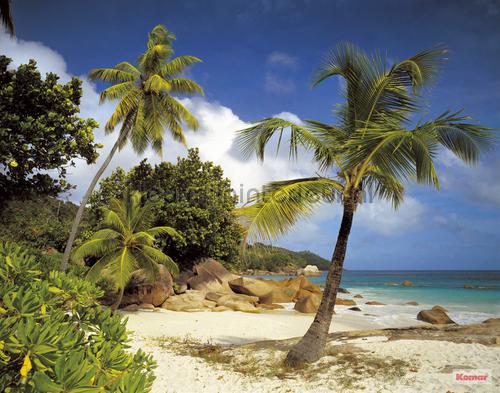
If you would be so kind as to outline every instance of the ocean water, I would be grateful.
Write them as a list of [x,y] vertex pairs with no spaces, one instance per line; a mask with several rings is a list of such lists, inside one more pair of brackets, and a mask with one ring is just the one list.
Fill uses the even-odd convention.
[[[404,320],[415,320],[419,310],[438,305],[445,307],[449,312],[450,317],[458,323],[468,323],[481,322],[487,318],[500,317],[500,270],[490,271],[437,271],[388,271],[360,270],[347,270],[343,273],[341,287],[350,291],[350,295],[340,294],[341,298],[351,298],[356,294],[361,294],[364,298],[355,300],[364,312],[373,314],[378,323],[390,325],[391,321]],[[323,272],[321,276],[313,277],[308,277],[313,283],[324,284],[327,272]],[[369,300],[375,300],[386,304],[386,306],[369,306],[363,304]],[[405,280],[410,280],[414,284],[410,287],[404,287],[400,285]],[[337,312],[347,312],[348,307],[336,306]],[[260,276],[271,279],[283,279],[288,277],[282,276]],[[403,304],[410,301],[417,301],[419,306],[409,306]],[[478,287],[471,290],[464,288],[466,284]],[[398,286],[391,286],[386,283],[398,283]]]

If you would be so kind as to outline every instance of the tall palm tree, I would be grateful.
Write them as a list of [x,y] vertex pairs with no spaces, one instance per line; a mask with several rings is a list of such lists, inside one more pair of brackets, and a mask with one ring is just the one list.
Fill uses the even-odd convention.
[[14,28],[14,24],[11,11],[11,0],[0,0],[0,19],[2,24],[6,29],[8,33],[12,36],[16,35],[15,34]]
[[87,273],[87,278],[94,280],[100,279],[102,270],[106,269],[114,282],[115,286],[119,291],[119,295],[112,308],[117,310],[123,297],[124,289],[130,279],[132,272],[142,267],[153,281],[160,263],[165,265],[169,271],[175,274],[178,273],[178,266],[174,261],[155,246],[155,237],[161,235],[167,235],[179,238],[179,233],[174,229],[167,226],[151,227],[154,217],[153,210],[154,204],[148,201],[141,207],[141,195],[138,191],[133,193],[128,190],[121,201],[115,199],[111,200],[109,208],[103,208],[103,220],[98,231],[86,242],[81,245],[73,254],[73,258],[80,259],[90,256],[96,256],[100,258]]
[[389,65],[387,60],[379,55],[370,56],[351,44],[340,44],[330,54],[313,78],[313,86],[332,76],[340,76],[345,82],[343,90],[345,101],[337,112],[338,120],[337,124],[326,124],[308,119],[301,125],[277,118],[267,118],[246,129],[239,131],[237,137],[241,150],[247,155],[254,153],[263,161],[266,146],[273,136],[278,135],[278,149],[285,131],[290,131],[289,148],[291,157],[295,158],[301,149],[312,152],[319,171],[317,176],[270,183],[245,206],[238,211],[247,223],[247,235],[252,239],[274,239],[288,231],[300,219],[309,216],[318,204],[339,201],[343,208],[343,214],[321,302],[313,322],[304,337],[287,354],[286,363],[291,366],[315,361],[321,357],[325,347],[342,273],[347,244],[356,208],[363,200],[363,195],[369,193],[374,197],[389,200],[396,209],[404,199],[404,184],[411,180],[440,188],[434,161],[441,149],[448,149],[467,164],[475,163],[481,150],[488,147],[492,139],[489,129],[471,123],[468,118],[457,113],[446,112],[435,119],[413,121],[421,112],[426,88],[435,78],[446,51],[439,47],[423,51],[405,60]]
[[134,150],[138,153],[143,153],[149,146],[161,156],[165,129],[168,129],[173,138],[185,145],[186,143],[183,131],[183,123],[195,131],[198,127],[198,121],[173,95],[184,95],[203,94],[202,88],[195,82],[181,76],[187,67],[202,60],[193,56],[181,56],[173,58],[172,42],[176,37],[162,25],[158,25],[149,34],[146,51],[140,55],[135,66],[127,62],[122,62],[111,68],[103,68],[93,69],[89,75],[91,79],[103,81],[112,85],[101,92],[100,99],[101,103],[108,100],[118,100],[117,107],[105,126],[106,133],[110,133],[121,123],[121,128],[117,139],[110,152],[92,180],[79,206],[66,246],[61,266],[63,272],[67,267],[74,240],[88,200],[97,183],[116,152],[121,149],[130,141]]

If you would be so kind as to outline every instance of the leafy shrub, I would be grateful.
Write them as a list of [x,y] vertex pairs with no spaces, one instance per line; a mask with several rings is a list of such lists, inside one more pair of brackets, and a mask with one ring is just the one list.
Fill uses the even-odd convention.
[[73,275],[52,271],[45,274],[40,267],[39,259],[12,243],[0,243],[0,279],[2,283],[0,290],[0,391],[11,392],[123,392],[140,393],[149,391],[154,379],[153,370],[155,366],[151,357],[140,350],[134,354],[127,351],[126,320],[99,305],[96,299],[102,295],[102,291],[92,284]]

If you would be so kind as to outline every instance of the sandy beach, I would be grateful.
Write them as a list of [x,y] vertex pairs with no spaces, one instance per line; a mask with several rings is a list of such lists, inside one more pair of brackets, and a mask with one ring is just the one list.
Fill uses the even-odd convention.
[[[158,393],[171,392],[179,393],[204,392],[337,392],[349,391],[378,392],[495,392],[499,390],[500,360],[500,347],[483,345],[476,343],[459,343],[431,340],[389,340],[382,336],[355,338],[329,343],[330,356],[326,356],[316,364],[309,374],[304,372],[283,374],[272,369],[282,360],[286,352],[282,350],[275,350],[273,343],[262,346],[264,340],[284,340],[303,336],[314,316],[300,314],[290,310],[271,311],[258,314],[235,312],[179,312],[160,310],[124,313],[128,318],[128,328],[133,332],[132,349],[140,348],[153,354],[158,364],[153,391]],[[355,331],[405,326],[403,321],[381,324],[371,316],[350,314],[339,310],[332,323],[331,332]],[[492,384],[474,385],[464,385],[452,381],[452,372],[458,369],[485,369],[491,371],[493,378]],[[214,359],[192,354],[194,350],[203,352],[206,347],[222,352],[231,362],[222,357]],[[428,325],[417,321],[407,321],[406,326],[423,326]],[[366,363],[368,368],[360,371],[358,367],[362,363]],[[251,367],[251,361],[259,364],[258,368]]]

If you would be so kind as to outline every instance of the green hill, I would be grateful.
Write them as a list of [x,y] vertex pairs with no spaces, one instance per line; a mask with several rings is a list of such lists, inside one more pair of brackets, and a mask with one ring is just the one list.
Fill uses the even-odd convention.
[[253,245],[248,245],[243,255],[242,260],[245,269],[264,270],[275,272],[290,270],[294,270],[310,265],[315,265],[321,270],[327,270],[331,262],[309,251],[302,251],[298,252],[289,250],[284,248],[257,243]]

